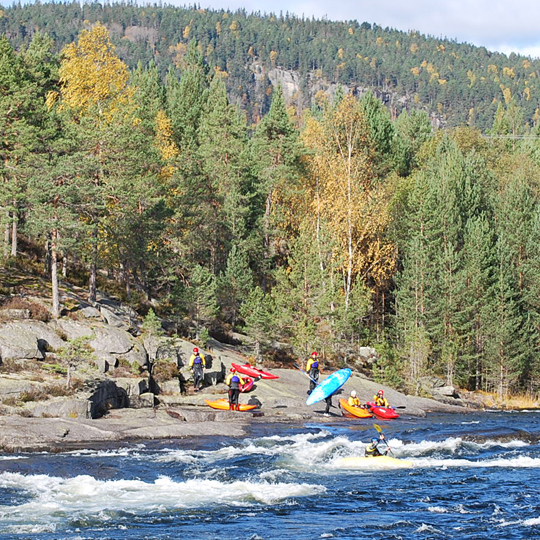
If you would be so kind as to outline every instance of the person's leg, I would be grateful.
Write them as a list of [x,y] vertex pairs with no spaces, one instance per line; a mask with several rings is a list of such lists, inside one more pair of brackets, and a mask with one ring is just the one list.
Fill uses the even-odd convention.
[[332,399],[331,396],[330,396],[325,399],[326,403],[326,407],[325,414],[329,414],[332,403]]

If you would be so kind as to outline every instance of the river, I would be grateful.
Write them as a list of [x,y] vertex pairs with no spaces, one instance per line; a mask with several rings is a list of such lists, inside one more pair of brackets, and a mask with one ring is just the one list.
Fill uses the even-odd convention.
[[67,450],[62,453],[0,454],[0,540],[12,540],[237,539],[247,540],[379,539],[540,539],[540,412],[487,412],[462,415],[429,415],[423,419],[404,417],[391,421],[375,421],[384,430],[394,457],[411,461],[412,467],[404,469],[361,468],[344,470],[339,463],[340,458],[362,455],[369,439],[377,435],[372,421],[340,419],[330,423],[278,424],[255,420],[245,438],[196,438],[181,440],[149,441],[90,449]]

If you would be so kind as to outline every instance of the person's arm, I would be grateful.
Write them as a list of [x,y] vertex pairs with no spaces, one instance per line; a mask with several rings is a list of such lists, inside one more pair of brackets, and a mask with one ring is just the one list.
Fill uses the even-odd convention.
[[202,366],[205,367],[206,367],[206,359],[203,353],[200,353],[200,355],[202,362]]
[[195,359],[195,355],[192,354],[189,361],[189,367],[193,367],[194,359]]

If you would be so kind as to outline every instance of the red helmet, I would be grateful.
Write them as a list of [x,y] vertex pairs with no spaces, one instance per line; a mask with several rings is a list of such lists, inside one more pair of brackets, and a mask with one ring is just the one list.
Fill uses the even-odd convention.
[[235,373],[236,371],[237,370],[233,367],[231,367],[230,370],[230,372]]
[[200,352],[199,351],[199,350],[196,346],[194,349],[193,347],[193,352],[196,353]]
[[315,350],[313,353],[312,351],[312,356],[317,356],[317,352]]
[[382,389],[378,391],[378,395],[383,395],[384,393]]

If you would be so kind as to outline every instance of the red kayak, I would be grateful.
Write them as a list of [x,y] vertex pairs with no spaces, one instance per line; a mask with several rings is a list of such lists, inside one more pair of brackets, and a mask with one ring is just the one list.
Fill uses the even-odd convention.
[[270,373],[261,370],[254,367],[249,364],[240,365],[232,363],[231,365],[240,373],[255,378],[259,377],[263,379],[275,379],[279,378],[279,377]]
[[240,392],[245,393],[243,392],[248,392],[253,388],[254,382],[253,378],[245,376],[244,378],[243,376],[244,384],[240,386]]
[[372,402],[367,402],[366,404],[370,411],[372,413],[376,416],[383,419],[392,419],[399,418],[399,414],[396,413],[394,409],[385,407],[381,407],[377,406]]

